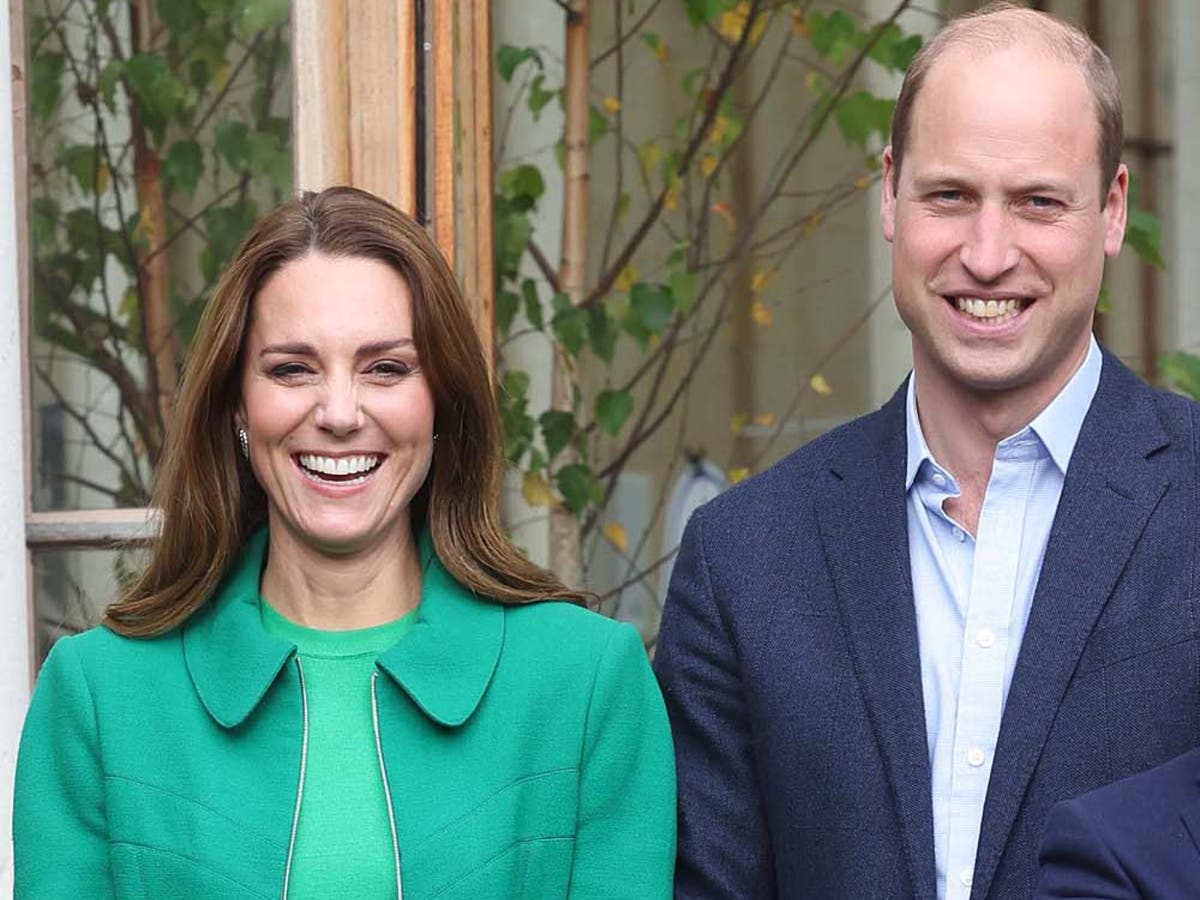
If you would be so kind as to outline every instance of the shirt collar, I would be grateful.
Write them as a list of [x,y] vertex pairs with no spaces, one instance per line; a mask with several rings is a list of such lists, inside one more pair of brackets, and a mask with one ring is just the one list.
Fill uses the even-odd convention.
[[[1100,379],[1103,357],[1096,340],[1092,336],[1085,360],[1047,407],[1027,426],[1040,440],[1061,472],[1065,474],[1075,447],[1085,417],[1095,395]],[[906,404],[907,456],[905,490],[910,490],[924,461],[937,464],[925,440],[916,408],[915,371],[908,380]],[[1026,431],[1022,431],[1004,440],[1009,441]]]
[[[478,706],[494,675],[503,642],[505,614],[503,605],[478,598],[446,572],[435,553],[427,530],[417,537],[423,568],[422,599],[408,636],[379,656],[378,666],[405,691],[425,714],[445,727],[464,724]],[[268,535],[265,527],[252,534],[239,559],[213,598],[183,626],[184,655],[195,689],[212,718],[228,729],[249,718],[296,650],[292,643],[266,631],[259,608],[259,582],[267,551]]]

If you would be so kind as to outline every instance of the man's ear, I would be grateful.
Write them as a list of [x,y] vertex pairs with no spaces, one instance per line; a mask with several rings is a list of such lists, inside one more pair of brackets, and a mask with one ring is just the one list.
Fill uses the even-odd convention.
[[1128,208],[1128,171],[1125,164],[1120,164],[1106,196],[1104,210],[1106,231],[1104,247],[1106,256],[1115,258],[1122,246],[1126,227]]
[[884,148],[882,156],[882,177],[880,209],[880,221],[883,235],[888,242],[893,241],[895,232],[895,203],[894,176],[895,172],[891,144]]

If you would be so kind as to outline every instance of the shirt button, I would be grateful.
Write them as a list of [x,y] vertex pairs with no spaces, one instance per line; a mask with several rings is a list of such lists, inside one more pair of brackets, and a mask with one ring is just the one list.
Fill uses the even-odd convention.
[[955,528],[954,533],[955,538],[961,543],[965,540],[965,534],[963,530],[959,528]]
[[978,646],[982,648],[987,649],[994,645],[996,637],[994,631],[987,627],[981,627],[976,634],[976,641]]
[[940,473],[934,473],[931,478],[934,485],[940,488],[945,486],[947,482],[946,478]]
[[973,880],[973,872],[969,869],[963,869],[960,873],[959,879],[962,885],[969,888],[972,884]]
[[967,757],[967,761],[971,767],[978,767],[984,764],[985,758],[985,753],[980,747],[973,747],[968,750]]

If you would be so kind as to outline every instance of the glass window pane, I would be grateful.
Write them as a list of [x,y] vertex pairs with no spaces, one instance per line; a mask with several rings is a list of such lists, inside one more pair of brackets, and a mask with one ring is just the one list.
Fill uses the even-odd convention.
[[72,549],[38,551],[33,554],[36,623],[36,658],[39,666],[55,640],[63,636],[80,632],[98,623],[106,606],[115,600],[122,584],[142,569],[147,559],[145,548],[134,548],[119,550],[94,550]]
[[[173,394],[194,328],[217,276],[252,221],[291,192],[290,91],[288,3],[211,4],[190,0],[168,3],[111,3],[100,0],[29,0],[27,11],[30,63],[29,170],[31,249],[34,505],[37,510],[145,505]],[[154,11],[144,21],[135,12]]]

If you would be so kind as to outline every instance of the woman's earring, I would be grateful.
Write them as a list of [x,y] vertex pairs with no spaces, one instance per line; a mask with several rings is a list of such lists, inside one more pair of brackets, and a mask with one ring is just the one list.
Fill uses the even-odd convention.
[[237,435],[243,456],[248,460],[249,458],[249,450],[248,431],[243,427],[239,427],[237,430]]

